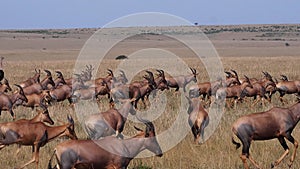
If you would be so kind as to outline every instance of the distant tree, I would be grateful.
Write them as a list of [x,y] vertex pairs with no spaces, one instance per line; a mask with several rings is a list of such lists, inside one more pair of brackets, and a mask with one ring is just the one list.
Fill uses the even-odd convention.
[[290,44],[289,43],[285,43],[285,46],[290,46]]

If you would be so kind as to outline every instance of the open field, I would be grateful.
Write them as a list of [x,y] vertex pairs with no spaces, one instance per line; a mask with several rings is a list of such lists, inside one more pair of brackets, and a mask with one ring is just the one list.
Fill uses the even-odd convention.
[[[292,80],[300,79],[300,25],[243,25],[241,26],[206,26],[200,27],[207,35],[218,52],[225,70],[234,69],[241,75],[258,78],[262,77],[262,71],[267,71],[277,79],[281,74],[285,74]],[[65,77],[71,77],[77,56],[86,41],[97,29],[73,29],[71,30],[0,30],[0,56],[5,56],[4,65],[5,75],[11,84],[18,83],[30,77],[34,73],[34,68],[54,70],[61,70]],[[273,98],[273,105],[250,107],[251,101],[247,100],[243,103],[239,104],[237,110],[227,108],[216,131],[204,144],[194,145],[191,132],[175,147],[164,153],[163,158],[153,157],[142,159],[135,159],[130,163],[130,168],[150,168],[171,169],[176,168],[189,169],[194,168],[231,169],[242,169],[243,165],[239,157],[241,149],[235,151],[235,147],[231,142],[231,125],[238,117],[249,113],[267,110],[273,106],[282,106],[279,101],[277,93]],[[106,68],[114,68],[122,61],[118,61],[113,58],[122,54],[127,55],[148,45],[153,48],[158,47],[171,51],[181,56],[189,66],[195,68],[199,72],[198,81],[203,82],[209,80],[206,70],[201,62],[167,37],[155,36],[138,37],[138,36],[121,43],[108,54],[98,70],[96,77],[105,76]],[[264,168],[269,168],[271,163],[275,161],[284,152],[277,139],[268,141],[257,141],[252,144],[250,152],[255,160]],[[177,116],[179,97],[173,90],[164,93],[167,97],[168,103],[164,111],[159,118],[154,121],[158,134],[167,129]],[[21,151],[17,156],[13,153],[17,150],[17,145],[12,145],[1,150],[0,159],[0,165],[2,169],[16,167],[24,163],[31,158],[31,147],[22,147]],[[49,107],[50,114],[57,126],[61,121],[66,121],[66,115],[70,114],[75,118],[76,128],[79,138],[86,139],[79,118],[66,101]],[[45,168],[56,144],[65,140],[57,139],[41,148],[39,168]],[[191,36],[197,35],[197,31],[191,32],[186,27],[172,27],[170,28],[156,28],[151,31],[158,30],[170,35],[177,34]],[[14,110],[18,119],[34,117],[35,112],[28,108],[19,107]],[[129,120],[126,124],[124,134],[134,135],[133,128],[134,123]],[[2,122],[13,120],[8,112],[3,111],[0,120]],[[296,140],[300,141],[300,129],[298,125],[292,133]],[[106,110],[108,105],[105,97],[99,104],[100,111]],[[289,106],[295,103],[295,96],[285,96],[289,103],[283,107]],[[300,168],[300,156],[299,151],[292,168]],[[289,157],[280,164],[279,168],[288,168]],[[114,34],[114,29],[110,29],[112,33],[105,38],[117,38],[118,35]],[[125,28],[124,32],[129,32],[136,28]],[[87,114],[96,113],[87,108]],[[33,168],[35,164],[31,164],[28,168]],[[292,145],[288,143],[292,151]],[[42,78],[46,75],[42,74]]]

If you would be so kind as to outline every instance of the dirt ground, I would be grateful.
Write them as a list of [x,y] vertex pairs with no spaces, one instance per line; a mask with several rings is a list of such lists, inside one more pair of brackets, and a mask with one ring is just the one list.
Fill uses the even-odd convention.
[[[191,32],[191,27],[175,27],[155,28],[151,31],[168,35],[179,34],[190,34],[190,36],[195,36],[199,35],[200,30],[205,32],[208,38],[212,43],[221,57],[243,57],[248,56],[267,57],[300,56],[300,30],[299,25],[238,25],[236,26],[205,26],[193,27]],[[25,61],[36,60],[71,60],[76,59],[81,49],[90,36],[99,29],[86,29],[51,30],[0,30],[0,55],[6,57],[8,61],[21,60]],[[163,47],[180,51],[182,47],[173,46],[168,37],[150,38],[143,36],[132,38],[130,43],[120,43],[118,47],[118,51],[112,52],[109,57],[113,58],[122,54],[128,55],[137,49],[143,48],[146,43],[148,47]],[[111,29],[112,33],[103,38],[117,38],[119,34],[113,33],[117,30]],[[119,32],[131,32],[137,28],[124,28]],[[144,42],[139,41],[135,43],[136,38],[144,38]],[[182,56],[187,56],[186,54]]]

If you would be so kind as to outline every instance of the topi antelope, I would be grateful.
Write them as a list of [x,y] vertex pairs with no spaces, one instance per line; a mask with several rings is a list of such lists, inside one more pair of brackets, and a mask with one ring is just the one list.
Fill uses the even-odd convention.
[[[273,108],[265,112],[253,113],[242,117],[235,121],[232,126],[232,132],[239,138],[243,145],[242,152],[240,157],[244,165],[245,169],[249,169],[247,162],[248,158],[255,167],[260,168],[250,155],[249,152],[251,142],[255,140],[267,140],[277,138],[281,145],[285,151],[281,157],[272,164],[272,168],[279,165],[280,163],[289,152],[289,148],[286,143],[285,138],[289,141],[294,145],[294,150],[290,160],[289,167],[292,165],[296,155],[296,151],[298,146],[298,142],[291,136],[293,130],[299,121],[300,119],[300,102],[288,108]],[[236,149],[240,147],[240,143],[236,142],[232,136],[232,143],[236,145]]]
[[48,126],[41,122],[30,123],[27,121],[12,122],[7,126],[1,127],[1,134],[2,138],[0,140],[0,149],[8,145],[15,144],[24,145],[33,147],[33,155],[32,159],[20,167],[18,168],[21,169],[30,164],[34,162],[36,163],[36,169],[38,168],[39,156],[39,152],[40,148],[50,141],[58,137],[66,136],[72,139],[77,139],[77,137],[74,128],[74,122],[72,117],[68,116],[68,123],[60,126],[56,126],[52,127]]
[[253,88],[252,84],[251,84],[249,79],[247,78],[246,77],[246,82],[245,80],[242,84],[230,86],[231,87],[225,87],[219,88],[216,92],[216,100],[219,101],[224,100],[226,98],[234,98],[234,108],[236,108],[236,106],[237,102],[241,99],[241,95],[242,93],[245,89],[247,87]]
[[134,99],[128,100],[130,99],[127,99],[123,101],[122,100],[123,104],[120,109],[111,108],[107,111],[91,115],[85,121],[85,129],[89,137],[90,138],[94,140],[99,139],[106,136],[110,136],[114,134],[118,137],[120,137],[121,132],[122,132],[129,113],[135,116],[136,112],[132,105],[134,101]]
[[21,82],[19,85],[23,88],[27,87],[35,83],[39,83],[40,81],[40,72],[42,71],[35,69],[35,73],[33,77],[31,77],[25,81]]
[[140,98],[144,104],[145,106],[144,98],[152,91],[156,88],[156,85],[152,78],[147,76],[143,76],[145,77],[143,78],[147,80],[147,83],[139,84],[136,82],[133,84],[125,85],[121,86],[111,89],[111,102],[113,101],[117,101],[120,99],[126,99],[130,98],[131,99],[135,99],[134,103],[134,107],[137,108],[137,104]]
[[27,87],[23,88],[25,94],[39,93],[43,90],[47,90],[49,84],[53,86],[54,88],[55,84],[52,78],[51,72],[47,70],[43,70],[45,71],[47,75],[46,76],[41,82],[35,83]]
[[[280,93],[280,101],[283,103],[284,102],[283,97],[285,94],[297,94],[299,100],[300,94],[300,81],[298,80],[294,81],[284,81],[286,80],[279,82],[276,84],[277,91]],[[286,79],[287,80],[287,76]]]
[[190,68],[190,69],[192,73],[191,75],[185,75],[185,76],[183,75],[175,77],[167,77],[165,78],[169,87],[172,88],[176,88],[175,92],[176,91],[180,90],[179,89],[179,88],[183,88],[183,91],[186,92],[186,88],[185,90],[187,84],[188,84],[192,81],[196,83],[197,81],[197,77],[196,77],[198,73],[197,73],[196,69],[192,68]]
[[194,136],[194,141],[197,145],[198,144],[200,140],[200,135],[201,137],[201,139],[204,140],[204,130],[207,126],[209,122],[209,117],[207,112],[202,106],[198,97],[194,98],[190,98],[186,96],[187,99],[189,104],[189,107],[187,112],[189,115],[188,121],[191,128],[192,132]]
[[34,107],[42,107],[40,108],[45,109],[47,108],[47,104],[49,104],[52,99],[51,95],[49,90],[43,90],[41,93],[37,94],[36,93],[25,95],[27,99],[27,102],[19,101],[17,101],[15,105],[17,106],[21,105],[25,107],[31,107],[29,108],[34,109]]
[[[134,128],[140,132],[136,135],[134,137],[122,140],[112,136],[109,136],[99,140],[73,140],[62,143],[56,146],[55,150],[53,155],[49,161],[48,165],[48,169],[53,169],[57,168],[64,169],[71,169],[75,168],[86,169],[125,169],[129,165],[130,161],[142,151],[146,149],[152,152],[156,155],[160,157],[163,155],[160,146],[157,141],[155,131],[154,125],[150,122],[143,122],[147,126],[145,131],[136,127]],[[56,167],[52,168],[51,163],[52,159],[55,155],[58,163]]]
[[2,110],[8,110],[13,118],[14,119],[16,117],[12,109],[15,104],[16,103],[20,101],[21,102],[26,102],[28,101],[25,95],[21,86],[15,84],[19,89],[19,91],[15,91],[13,94],[9,95],[5,94],[6,93],[1,93],[0,96],[0,116]]
[[212,82],[204,82],[196,84],[191,86],[189,90],[189,95],[197,96],[201,96],[202,94],[202,99],[204,100],[207,98],[209,105],[211,102],[211,96],[215,96],[216,93],[219,88],[227,86],[228,87],[239,83],[238,75],[237,75],[236,71],[232,70],[235,73],[233,74],[230,72],[224,72],[228,75],[226,75],[226,79],[225,81],[220,78],[216,81]]

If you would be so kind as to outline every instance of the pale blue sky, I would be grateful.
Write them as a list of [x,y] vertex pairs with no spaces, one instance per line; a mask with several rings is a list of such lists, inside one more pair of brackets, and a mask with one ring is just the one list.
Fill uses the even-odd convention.
[[181,17],[193,23],[197,22],[201,25],[245,24],[263,24],[300,23],[300,0],[253,0],[249,1],[243,0],[208,0],[204,1],[200,0],[183,1],[169,0],[150,0],[146,1],[140,0],[106,0],[102,1],[90,0],[7,0],[1,0],[0,21],[0,29],[5,29],[56,28],[74,28],[101,27],[110,22],[120,17],[140,12],[158,12],[167,13]]

